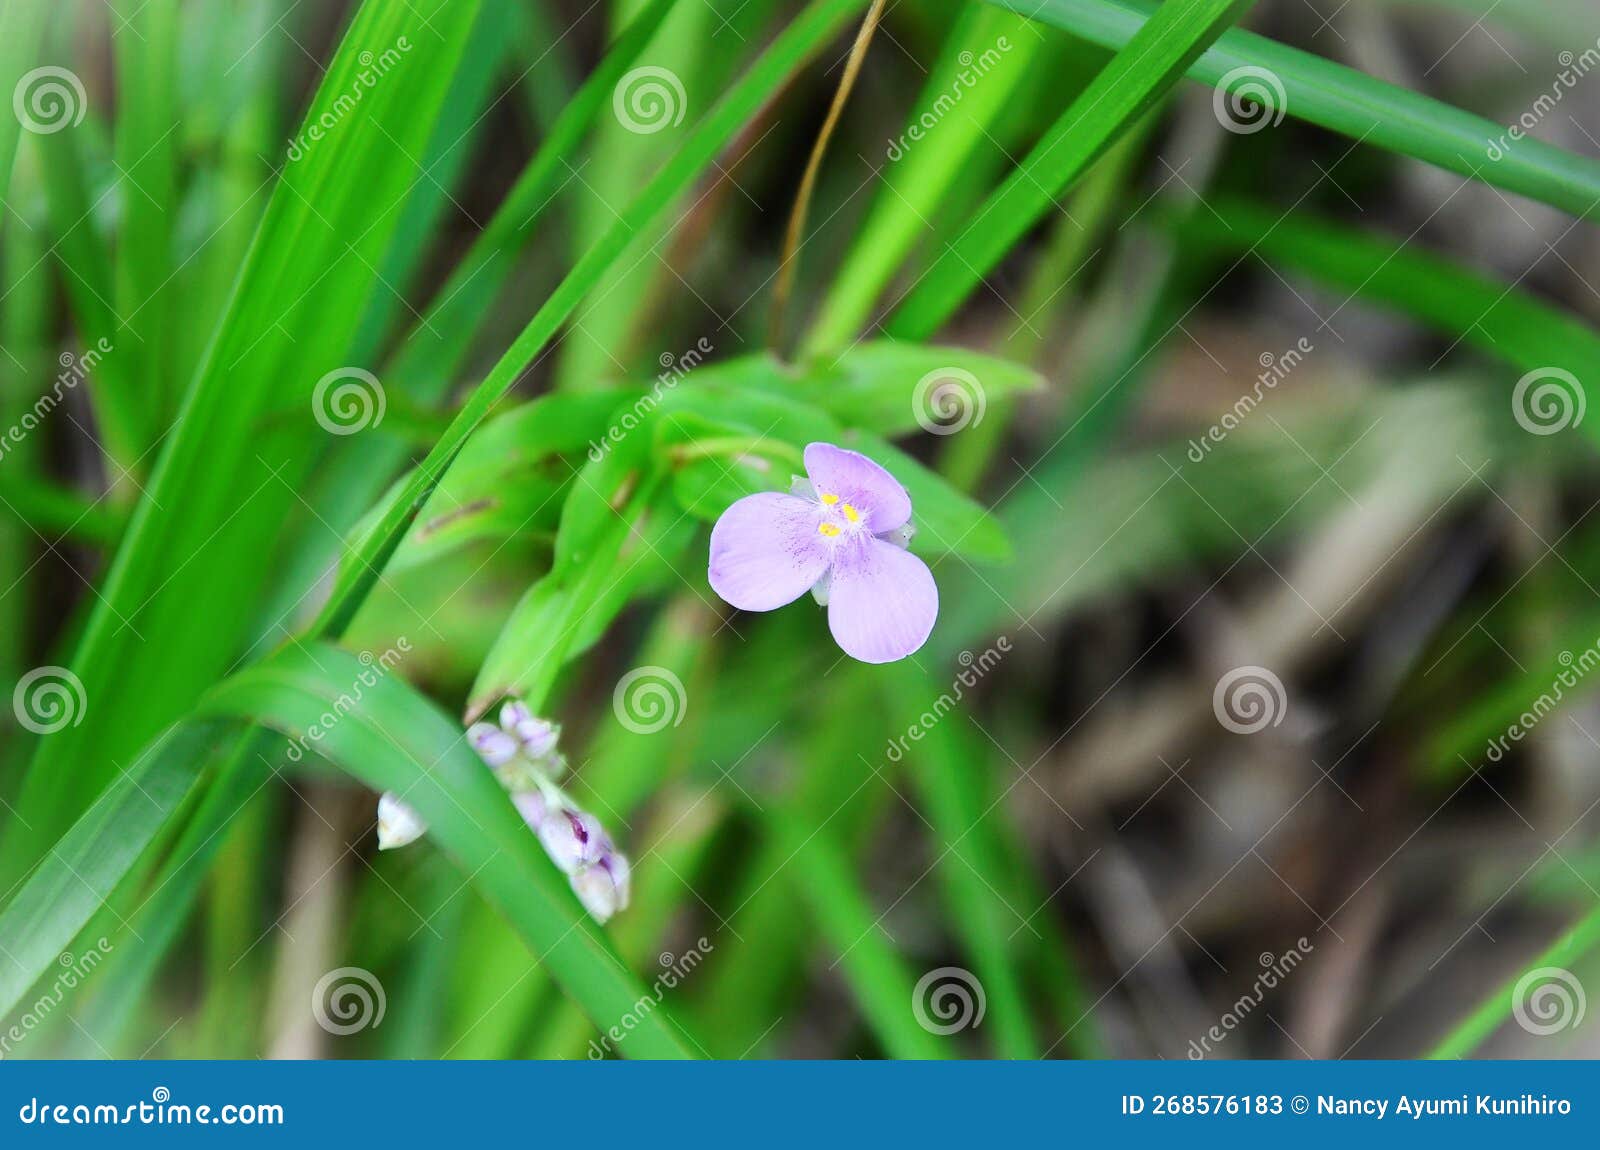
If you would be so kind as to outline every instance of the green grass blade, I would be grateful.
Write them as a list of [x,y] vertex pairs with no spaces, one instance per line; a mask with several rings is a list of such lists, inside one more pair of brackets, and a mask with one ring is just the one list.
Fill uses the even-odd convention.
[[[173,241],[178,215],[178,158],[181,135],[178,100],[179,0],[121,0],[115,19],[123,22],[113,40],[118,96],[115,126],[115,157],[121,210],[116,258],[115,306],[121,320],[110,336],[130,362],[129,383],[152,426],[165,427],[176,407],[182,389],[177,374],[178,297],[171,283],[175,268]],[[148,437],[135,445],[139,456],[150,446]]]
[[[1600,333],[1577,317],[1543,301],[1517,285],[1499,281],[1417,249],[1413,244],[1373,237],[1298,211],[1285,215],[1243,201],[1220,198],[1211,202],[1218,215],[1201,212],[1187,214],[1179,233],[1192,242],[1229,252],[1237,250],[1301,273],[1357,297],[1384,304],[1513,366],[1520,374],[1554,367],[1585,377],[1600,358]],[[1589,423],[1590,435],[1600,435],[1600,425]],[[1324,324],[1337,321],[1337,310],[1324,318]]]
[[1600,907],[1597,907],[1567,930],[1543,952],[1526,965],[1525,970],[1502,984],[1428,1052],[1427,1057],[1436,1060],[1466,1058],[1505,1021],[1517,1000],[1516,989],[1524,973],[1551,967],[1567,969],[1600,944]]
[[[0,964],[0,1019],[8,1015],[42,974],[56,965],[59,957],[121,881],[194,785],[225,724],[193,724],[173,731],[159,739],[98,798],[59,841],[45,861],[14,887],[0,916],[0,938],[4,938],[8,962]],[[138,939],[125,944],[137,948]]]
[[[47,20],[51,13],[50,6],[31,0],[0,0],[0,92],[16,93],[24,74],[36,67]],[[23,128],[22,120],[14,115],[0,116],[0,200],[7,198],[18,144]],[[15,226],[11,221],[4,221],[4,226]]]
[[624,965],[604,933],[585,912],[496,779],[467,743],[460,727],[397,676],[338,648],[295,647],[222,683],[203,702],[198,714],[258,721],[284,733],[375,790],[393,790],[418,810],[429,825],[428,840],[438,844],[522,935],[535,957],[603,1029],[630,1014],[638,1019],[628,1053],[645,1058],[689,1058],[683,1038],[662,1008],[643,1013],[635,1009],[650,994]]
[[1136,33],[1055,122],[1021,164],[989,198],[891,318],[888,332],[899,338],[925,338],[945,322],[1009,250],[1053,206],[1055,197],[1067,191],[1183,74],[1190,65],[1254,0],[1169,0]]
[[[366,3],[356,15],[307,113],[307,123],[334,122],[338,141],[305,139],[283,171],[223,321],[94,608],[73,665],[97,719],[42,739],[25,782],[18,808],[0,851],[0,873],[13,877],[57,838],[124,760],[185,711],[237,653],[257,595],[270,570],[261,560],[263,539],[273,539],[299,500],[295,484],[332,439],[313,421],[312,392],[319,378],[343,365],[363,304],[377,288],[374,274],[409,188],[421,177],[404,156],[421,154],[475,18],[477,4],[466,0],[421,11],[413,4]],[[348,95],[366,69],[362,52],[391,62],[358,102]]]
[[[1229,30],[1189,68],[1189,78],[1213,87],[1238,68],[1270,71],[1283,88],[1285,113],[1375,146],[1547,203],[1579,218],[1589,215],[1600,203],[1600,161],[1564,150],[1532,137],[1509,141],[1505,127],[1432,98],[1370,77],[1356,70],[1243,30]],[[988,0],[1114,49],[1129,42],[1156,10],[1147,0]]]
[[[990,148],[994,122],[1001,117],[1044,42],[1021,16],[973,3],[963,9],[907,121],[920,132],[924,116],[935,120],[925,137],[907,143],[905,156],[894,156],[882,179],[884,184],[845,261],[829,287],[820,311],[801,348],[801,358],[813,358],[847,344],[864,326],[875,303],[929,224],[957,177],[978,150]],[[978,80],[960,80],[977,74]]]
[[356,562],[342,572],[328,604],[313,629],[317,633],[340,629],[358,608],[429,494],[472,434],[641,231],[648,227],[712,162],[753,116],[813,53],[832,37],[865,0],[815,0],[768,48],[699,125],[603,237],[573,268],[470,397],[384,516],[356,550]]

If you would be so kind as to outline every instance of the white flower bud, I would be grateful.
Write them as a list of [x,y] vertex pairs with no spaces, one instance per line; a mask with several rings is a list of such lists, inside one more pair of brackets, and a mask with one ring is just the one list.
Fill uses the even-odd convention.
[[378,843],[380,851],[402,847],[421,837],[427,830],[426,824],[412,808],[391,792],[385,792],[380,797],[378,804]]

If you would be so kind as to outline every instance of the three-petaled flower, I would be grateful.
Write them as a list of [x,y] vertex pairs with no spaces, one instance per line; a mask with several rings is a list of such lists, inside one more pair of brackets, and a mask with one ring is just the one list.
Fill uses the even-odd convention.
[[790,603],[809,590],[827,607],[831,634],[846,654],[867,663],[886,663],[906,657],[921,647],[931,632],[938,610],[938,591],[926,563],[909,552],[911,501],[905,489],[884,467],[856,452],[819,442],[806,446],[803,456],[807,479],[797,479],[793,494],[769,492],[750,495],[732,504],[717,521],[711,536],[709,578],[712,589],[736,609],[767,612]]

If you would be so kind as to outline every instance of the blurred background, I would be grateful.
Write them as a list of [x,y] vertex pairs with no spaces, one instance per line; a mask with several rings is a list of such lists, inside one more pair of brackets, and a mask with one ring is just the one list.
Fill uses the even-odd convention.
[[[928,343],[982,354],[906,380],[900,448],[991,511],[1008,547],[930,554],[942,611],[930,644],[902,664],[870,668],[842,657],[809,599],[763,617],[731,611],[706,586],[704,526],[558,676],[542,710],[562,723],[571,794],[604,823],[634,864],[632,903],[606,929],[650,993],[714,1057],[1416,1057],[1488,1003],[1482,1055],[1579,1058],[1600,1053],[1585,997],[1600,964],[1583,946],[1545,950],[1599,903],[1600,495],[1583,390],[1600,349],[1597,234],[1575,213],[1493,185],[1495,136],[1453,172],[1300,119],[1296,82],[1268,60],[1227,91],[1179,81],[1023,234]],[[338,0],[121,3],[49,4],[32,67],[68,68],[70,125],[21,131],[0,231],[4,425],[55,403],[0,455],[0,682],[71,664],[117,548],[245,263],[281,169],[345,142],[301,120],[354,12]],[[644,231],[517,383],[517,399],[610,386],[656,396],[768,352],[805,364],[873,347],[1006,180],[1112,56],[1095,29],[1156,6],[1055,0],[1045,8],[896,0],[884,6],[820,161],[799,245],[784,246],[804,173],[846,76],[861,10],[776,89],[658,224]],[[372,790],[303,773],[279,743],[194,872],[171,888],[142,871],[76,940],[10,1015],[6,1057],[594,1057],[627,1052],[627,1037],[584,1018],[458,865],[429,843],[378,853]],[[242,633],[229,672],[290,639],[326,600],[345,540],[562,279],[799,8],[772,0],[679,0],[636,56],[653,93],[611,87],[526,233],[512,219],[488,264],[462,263],[639,3],[486,0],[444,106],[459,144],[420,159],[396,231],[420,240],[368,268],[380,286],[351,322],[388,405],[356,463],[329,439],[278,530],[255,541],[264,586],[230,605]],[[1579,0],[1261,0],[1241,28],[1472,114],[1566,150],[1583,189],[1600,143],[1600,12]],[[510,467],[488,476],[512,507],[476,520],[467,495],[431,509],[468,525],[408,544],[353,620],[344,645],[377,654],[405,636],[404,681],[458,717],[522,594],[551,567],[554,494],[571,474]],[[0,807],[15,820],[38,728],[0,714]],[[111,416],[59,373],[95,375],[101,336],[136,380]],[[83,722],[111,722],[91,689]],[[419,4],[421,42],[441,5]]]

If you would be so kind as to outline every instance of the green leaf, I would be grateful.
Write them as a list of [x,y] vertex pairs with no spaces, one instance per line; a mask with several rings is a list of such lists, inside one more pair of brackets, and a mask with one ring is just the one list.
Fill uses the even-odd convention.
[[892,335],[913,339],[926,337],[948,320],[978,283],[1079,178],[1182,76],[1187,67],[1255,0],[1167,0],[1059,117],[1010,177],[990,196],[893,315],[888,329]]
[[831,414],[841,424],[889,437],[930,429],[945,433],[950,427],[981,424],[989,403],[1044,386],[1044,377],[1027,365],[958,347],[882,340],[859,343],[840,356],[828,370],[819,366],[802,371],[793,392]]

